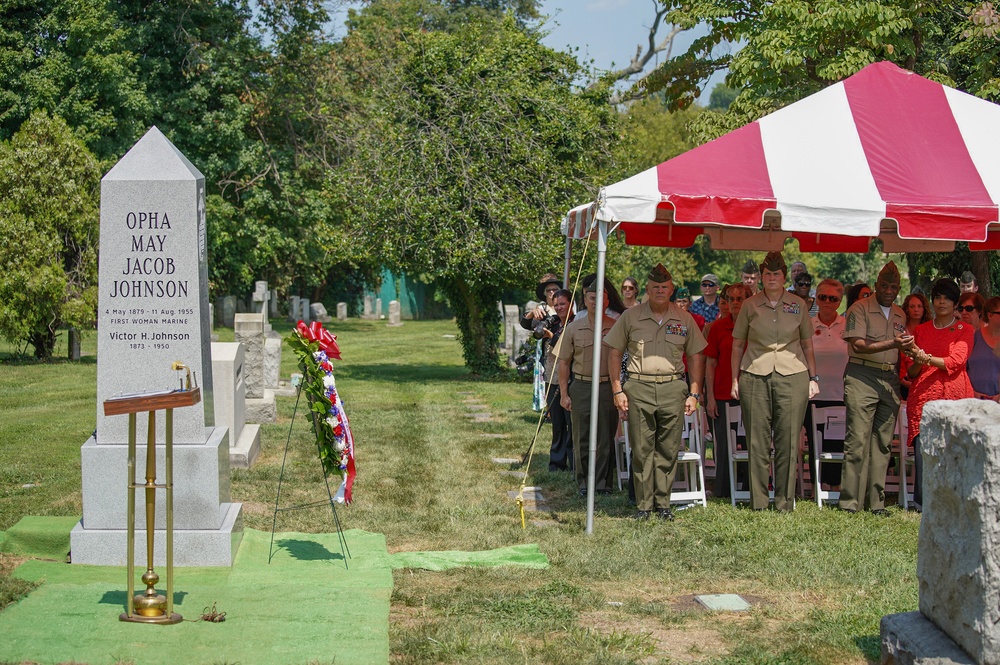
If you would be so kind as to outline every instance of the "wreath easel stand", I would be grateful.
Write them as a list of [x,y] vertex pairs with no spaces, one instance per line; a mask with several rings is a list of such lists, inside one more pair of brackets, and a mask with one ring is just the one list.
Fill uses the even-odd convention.
[[[317,507],[329,503],[336,524],[337,532],[345,565],[345,569],[349,569],[348,560],[351,556],[344,532],[338,514],[334,497],[330,487],[328,472],[323,461],[321,450],[317,439],[317,451],[324,478],[324,482],[328,495],[327,499],[283,508],[279,505],[287,455],[302,390],[301,382],[296,388],[296,399],[285,447],[279,479],[274,511],[269,549],[268,563],[272,561],[274,538],[277,517],[279,512],[286,512]],[[320,426],[317,413],[312,409],[311,399],[307,396],[310,401],[310,410],[315,432]]]

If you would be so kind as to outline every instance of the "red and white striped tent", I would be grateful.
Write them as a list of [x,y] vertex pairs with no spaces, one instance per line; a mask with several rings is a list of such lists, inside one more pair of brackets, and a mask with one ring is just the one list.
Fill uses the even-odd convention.
[[[968,241],[972,250],[1000,249],[1000,106],[936,83],[886,62],[879,62],[836,84],[717,139],[620,182],[602,188],[597,200],[568,211],[561,228],[567,238],[566,275],[568,284],[570,241],[594,235],[598,238],[598,302],[602,297],[607,234],[618,228],[629,245],[690,247],[701,233],[707,235],[715,249],[781,250],[787,237],[796,237],[803,252],[868,252],[871,238],[880,237],[885,252],[953,251],[955,241]],[[593,488],[598,382],[593,382],[589,488]],[[593,492],[588,492],[587,533],[593,531]],[[601,347],[595,331],[594,368],[601,367]]]
[[836,84],[706,144],[603,189],[596,201],[568,212],[562,230],[569,238],[583,238],[601,221],[618,225],[628,244],[679,247],[691,246],[699,234],[706,234],[716,249],[780,250],[786,237],[796,237],[802,251],[866,252],[870,237],[881,237],[885,251],[951,251],[955,240],[969,241],[973,250],[1000,249],[998,206],[1000,202],[1000,106],[934,82],[885,62],[879,62]]

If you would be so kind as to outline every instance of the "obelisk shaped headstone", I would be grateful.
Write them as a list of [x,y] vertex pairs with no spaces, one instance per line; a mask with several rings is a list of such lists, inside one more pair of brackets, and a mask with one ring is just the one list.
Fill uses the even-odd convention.
[[[198,406],[177,410],[174,415],[174,440],[202,444],[208,436],[206,426],[214,424],[208,299],[204,177],[155,126],[102,179],[97,367],[97,444],[127,444],[127,417],[104,417],[103,402],[113,395],[179,387],[178,373],[170,368],[173,361],[181,361],[196,374],[203,398]],[[145,431],[145,415],[139,415],[138,431]],[[162,437],[163,418],[157,422]]]
[[[208,299],[205,203],[205,178],[154,126],[102,179],[97,376],[97,432],[81,448],[81,486],[83,517],[71,533],[72,562],[76,564],[125,565],[127,556],[127,517],[128,476],[127,416],[104,417],[103,401],[115,395],[179,388],[178,373],[170,369],[173,361],[183,362],[196,376],[202,395],[201,403],[173,411],[173,487],[174,563],[178,566],[231,566],[242,535],[242,504],[230,502],[228,427],[215,427]],[[163,490],[158,490],[154,516],[156,531],[154,562],[160,566],[165,555]],[[146,553],[146,510],[136,509],[134,561],[144,565]],[[137,420],[136,476],[145,468],[147,415],[139,412]],[[163,483],[165,418],[161,410],[157,418],[157,481]]]

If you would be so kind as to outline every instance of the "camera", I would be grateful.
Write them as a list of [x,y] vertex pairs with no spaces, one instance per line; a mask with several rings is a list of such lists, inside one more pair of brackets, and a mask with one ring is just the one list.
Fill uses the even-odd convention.
[[542,337],[545,330],[550,329],[559,323],[559,318],[557,314],[551,314],[537,321],[534,325],[533,331],[536,338]]

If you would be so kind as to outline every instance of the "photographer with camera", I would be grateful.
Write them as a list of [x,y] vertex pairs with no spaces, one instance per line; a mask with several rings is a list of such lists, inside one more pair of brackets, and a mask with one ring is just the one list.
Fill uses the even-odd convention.
[[532,331],[534,337],[540,341],[540,351],[538,361],[542,364],[541,385],[544,395],[544,403],[552,423],[552,436],[550,449],[549,472],[564,471],[572,468],[572,440],[570,415],[561,406],[561,393],[559,388],[555,350],[560,336],[572,311],[570,292],[560,288],[560,283],[554,275],[544,275],[536,291],[539,298],[545,298],[544,303],[526,313],[521,320],[521,327]]

